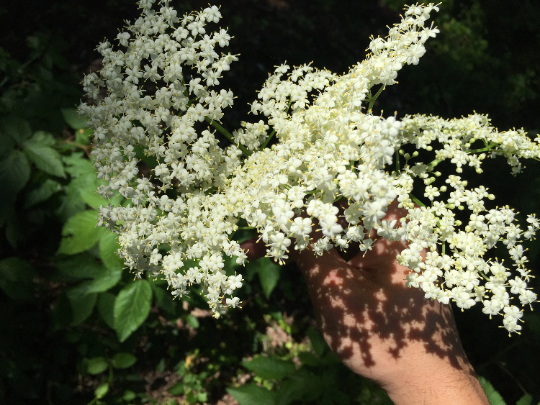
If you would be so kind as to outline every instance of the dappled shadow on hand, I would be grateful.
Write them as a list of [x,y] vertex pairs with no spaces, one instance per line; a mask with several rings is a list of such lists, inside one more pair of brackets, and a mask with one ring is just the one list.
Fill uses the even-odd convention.
[[[405,279],[410,270],[398,264],[395,257],[408,246],[403,242],[391,242],[379,237],[365,256],[357,246],[351,245],[346,252],[339,252],[334,248],[317,257],[309,248],[301,252],[291,247],[289,255],[298,265],[304,275],[322,334],[332,350],[344,364],[357,373],[382,383],[389,378],[402,378],[403,373],[408,373],[415,360],[426,362],[426,357],[439,360],[438,365],[448,365],[457,370],[466,370],[473,374],[461,345],[450,306],[425,299],[423,290],[405,287]],[[264,254],[266,248],[262,242],[253,240],[242,243],[242,248],[249,249],[248,256],[258,257]],[[389,205],[386,219],[391,220],[404,217],[407,211],[397,208],[397,201]],[[348,206],[344,200],[335,204],[340,210],[339,222],[343,227],[347,226],[342,211]],[[312,244],[322,236],[318,228],[318,221],[314,219],[314,230],[310,236]],[[370,238],[375,239],[376,234],[373,230]]]
[[444,360],[456,369],[467,363],[455,326],[450,306],[425,299],[422,290],[405,287],[405,277],[410,270],[398,264],[395,258],[407,246],[401,242],[391,242],[381,239],[374,244],[373,249],[365,255],[359,254],[347,261],[334,249],[317,258],[310,252],[298,255],[296,261],[304,274],[317,315],[320,329],[333,352],[353,371],[376,380],[382,372],[388,374],[388,368],[394,368],[397,373],[404,372],[400,368],[408,362],[401,361],[403,356],[421,356],[426,353]]

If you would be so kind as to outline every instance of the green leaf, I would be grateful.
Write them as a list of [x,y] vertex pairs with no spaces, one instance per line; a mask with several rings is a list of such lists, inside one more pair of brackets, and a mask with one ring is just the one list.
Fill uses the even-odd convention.
[[10,154],[5,159],[0,162],[0,183],[2,186],[2,200],[7,199],[5,198],[13,199],[16,195],[27,183],[30,177],[30,165],[24,153],[19,150],[12,150]]
[[54,194],[62,190],[60,183],[51,179],[46,179],[41,185],[27,194],[25,199],[24,208],[28,208],[48,199]]
[[2,193],[0,200],[0,227],[7,221],[10,216],[12,217],[15,209],[15,203],[17,194],[27,183],[30,177],[30,165],[24,153],[19,150],[12,150],[7,157],[0,162],[0,182]]
[[121,290],[116,298],[114,306],[114,322],[119,341],[124,342],[136,329],[140,327],[147,317],[150,311],[152,295],[151,287],[146,280],[137,280],[128,284]]
[[321,365],[321,360],[311,352],[300,352],[298,355],[300,361],[302,365],[312,366],[312,367],[316,366]]
[[66,294],[70,302],[73,316],[71,324],[73,326],[77,325],[83,322],[92,314],[97,298],[97,293],[88,293],[88,289],[91,282],[85,281],[76,286],[71,288],[66,291]]
[[17,257],[12,257],[0,261],[0,287],[9,298],[14,299],[31,299],[33,290],[32,279],[38,276],[33,268],[25,261]]
[[56,258],[55,262],[57,267],[62,273],[75,279],[90,278],[94,278],[100,275],[104,270],[104,266],[99,263],[94,256],[87,252],[82,253],[70,256],[64,256]]
[[73,154],[63,159],[67,163],[66,172],[71,176],[71,181],[64,187],[65,197],[61,205],[58,209],[57,213],[63,222],[67,221],[70,217],[86,208],[86,205],[81,197],[81,191],[88,190],[95,190],[98,185],[98,180],[94,172],[90,161],[81,157],[77,154]]
[[53,147],[56,143],[56,141],[53,135],[47,132],[43,131],[36,131],[33,136],[29,141],[45,146]]
[[59,177],[65,177],[65,173],[60,154],[54,149],[49,146],[49,142],[44,132],[37,132],[34,136],[23,144],[23,149],[28,159],[34,163],[38,169],[43,171],[51,175]]
[[248,266],[254,266],[257,273],[258,273],[260,282],[267,299],[275,287],[276,286],[280,276],[280,266],[274,262],[270,258],[264,257],[248,263]]
[[136,363],[137,359],[135,356],[129,353],[122,352],[114,355],[112,359],[112,363],[113,367],[119,369],[123,369],[131,367],[132,365]]
[[103,267],[99,273],[95,275],[94,280],[91,281],[88,290],[89,294],[91,292],[97,293],[106,291],[113,287],[120,281],[123,269],[119,268],[114,269]]
[[21,242],[28,238],[29,235],[28,222],[24,220],[22,216],[17,213],[12,213],[13,215],[8,216],[6,219],[5,234],[6,238],[9,243],[13,248],[17,248]]
[[101,373],[108,369],[108,363],[104,357],[95,357],[87,360],[87,372],[92,375],[96,375]]
[[84,116],[80,116],[76,108],[65,108],[61,110],[62,114],[67,124],[73,129],[77,130],[87,128],[88,119]]
[[319,377],[305,369],[302,368],[296,372],[280,384],[279,390],[276,392],[278,405],[286,405],[296,400],[300,400],[304,403],[308,403],[314,401],[322,395],[324,385]]
[[102,398],[108,393],[109,389],[109,384],[107,383],[102,383],[95,389],[94,394],[97,399],[101,399]]
[[95,188],[94,186],[90,189],[85,189],[80,191],[80,196],[87,205],[97,210],[102,206],[106,206],[111,203],[113,206],[117,206],[122,202],[123,198],[119,195],[114,196],[109,200],[102,198],[97,192],[97,182]]
[[90,249],[101,237],[105,231],[105,228],[99,227],[97,225],[97,221],[98,211],[87,210],[78,213],[68,219],[63,228],[62,233],[63,238],[62,239],[57,254],[75,254]]
[[8,116],[2,120],[1,125],[3,128],[1,136],[4,134],[6,134],[18,144],[22,143],[32,135],[32,132],[30,126],[27,121],[21,118],[14,116]]
[[120,248],[120,245],[118,243],[118,235],[111,232],[107,230],[102,236],[99,241],[99,246],[100,256],[102,261],[107,268],[112,269],[123,269],[124,265],[124,261],[118,256],[117,252]]
[[74,153],[63,158],[66,168],[66,172],[71,176],[72,180],[65,188],[66,197],[57,212],[65,220],[85,207],[84,202],[99,209],[99,205],[108,205],[106,204],[119,205],[123,201],[123,197],[118,194],[112,197],[110,201],[101,199],[96,193],[96,189],[101,182],[97,177],[92,164],[90,160],[85,158],[82,153]]
[[185,320],[187,324],[195,329],[199,328],[199,322],[197,317],[196,317],[192,314],[188,314],[185,319]]
[[499,394],[488,380],[481,376],[478,377],[478,378],[487,397],[490,404],[491,405],[506,405],[506,403],[503,399],[501,395]]
[[180,381],[171,387],[168,391],[171,394],[175,396],[179,396],[183,394],[185,390],[185,385],[183,381]]
[[243,386],[235,388],[227,388],[227,392],[231,395],[238,401],[239,405],[276,405],[276,395],[272,392],[265,389],[254,384],[248,384]]
[[516,405],[532,405],[533,398],[532,395],[528,394],[527,394],[522,397],[516,402]]
[[114,326],[114,305],[116,297],[115,295],[111,293],[106,292],[99,294],[99,296],[97,305],[99,314],[103,320],[111,329],[115,329]]
[[133,401],[136,397],[136,393],[130,390],[126,390],[126,392],[125,390],[122,396],[122,399],[127,402],[129,402]]
[[10,154],[14,149],[16,145],[15,141],[10,137],[6,136],[1,133],[0,134],[0,160],[2,160]]
[[82,145],[86,145],[90,143],[90,136],[94,133],[94,129],[80,129],[75,132],[75,142]]
[[159,286],[156,280],[149,280],[156,302],[159,307],[167,312],[172,315],[176,315],[176,302],[170,292]]
[[31,282],[33,278],[37,277],[37,273],[29,263],[17,257],[12,257],[0,261],[0,279],[12,282]]
[[89,176],[93,177],[97,183],[97,178],[91,161],[85,158],[83,153],[81,152],[79,153],[74,153],[68,156],[63,157],[63,160],[66,165],[66,172],[72,177],[77,178]]
[[99,209],[101,205],[102,206],[106,206],[111,203],[111,201],[103,198],[97,193],[97,187],[89,190],[81,190],[80,195],[81,197],[87,205],[95,209]]
[[306,333],[310,340],[313,349],[318,356],[322,356],[325,352],[327,350],[328,346],[322,335],[317,331],[313,328],[311,326]]
[[280,380],[295,373],[296,369],[293,362],[265,356],[258,356],[249,361],[243,361],[242,365],[251,371],[252,371],[258,376],[264,379],[273,379]]

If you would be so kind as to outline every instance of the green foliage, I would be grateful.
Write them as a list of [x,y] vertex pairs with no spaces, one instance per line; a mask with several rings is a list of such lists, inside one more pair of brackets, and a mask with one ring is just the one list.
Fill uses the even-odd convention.
[[119,369],[123,369],[128,368],[135,364],[137,360],[135,356],[129,353],[116,353],[111,360],[111,363],[113,367]]
[[[118,242],[114,234],[96,226],[97,209],[107,203],[94,193],[98,183],[90,159],[90,131],[86,129],[86,119],[77,115],[74,107],[81,97],[80,79],[73,74],[74,54],[85,56],[79,72],[91,64],[90,47],[72,52],[66,60],[67,41],[46,32],[18,35],[28,47],[18,50],[0,48],[0,323],[0,404],[117,404],[216,403],[228,392],[241,404],[390,404],[387,395],[376,385],[351,373],[334,357],[320,334],[312,326],[312,310],[303,280],[294,265],[281,268],[266,258],[242,268],[228,260],[226,272],[244,274],[242,309],[229,312],[217,321],[208,316],[208,309],[194,288],[183,301],[173,299],[164,282],[144,276],[135,282],[116,254]],[[534,133],[538,131],[538,76],[531,67],[539,57],[533,42],[539,8],[526,1],[519,7],[508,7],[507,2],[444,2],[436,19],[441,32],[422,64],[404,75],[399,86],[401,93],[386,90],[373,108],[406,113],[409,105],[421,106],[427,114],[456,115],[473,111],[489,112],[500,127],[523,125]],[[353,42],[354,37],[368,37],[358,31],[375,32],[388,18],[388,8],[378,8],[374,2],[321,1],[269,2],[259,9],[249,2],[222,5],[236,38],[245,72],[231,79],[224,78],[224,87],[241,88],[238,105],[251,100],[272,66],[286,59],[296,64],[314,60],[315,65],[341,71],[361,57],[366,45]],[[477,370],[493,384],[484,385],[491,399],[526,405],[539,403],[539,366],[529,355],[539,351],[540,317],[535,311],[527,315],[523,335],[511,338],[482,319],[456,312],[467,352]],[[539,167],[530,166],[520,178],[505,177],[494,166],[490,172],[500,190],[525,212],[538,212]],[[86,10],[62,18],[62,25],[78,21],[80,31],[70,30],[70,41],[81,35],[93,45],[105,35],[101,30],[89,39],[85,37],[98,26],[87,19],[115,28],[125,15],[112,22],[107,14],[90,12],[95,6],[92,2]],[[133,10],[133,1],[107,3],[110,10]],[[530,248],[531,267],[537,269],[538,242]],[[75,6],[53,2],[57,9],[85,6],[80,2]],[[273,4],[286,3],[289,8],[277,9]],[[261,43],[268,50],[261,57]],[[403,1],[393,1],[398,9]]]
[[276,286],[280,276],[280,266],[274,262],[269,258],[265,257],[260,259],[256,262],[248,263],[246,267],[246,272],[248,276],[249,280],[251,280],[254,274],[257,274],[266,297],[269,298],[272,292]]
[[38,131],[28,140],[21,145],[26,155],[31,162],[35,164],[38,169],[53,176],[60,177],[65,177],[64,169],[61,160],[60,155],[56,150],[51,147],[56,143],[52,135],[42,131]]
[[295,373],[295,367],[293,362],[265,356],[258,356],[249,361],[244,361],[242,365],[263,379],[275,379],[279,380],[289,376]]
[[484,378],[485,377],[480,376],[479,379],[480,383],[482,386],[491,405],[506,405],[506,403],[501,396],[495,389],[489,381]]
[[0,287],[7,296],[12,299],[28,299],[32,296],[29,284],[37,275],[34,269],[25,261],[17,257],[12,257],[0,261]]
[[120,342],[124,341],[142,324],[149,314],[152,296],[152,291],[149,283],[145,280],[137,280],[128,284],[120,291],[115,300],[114,309],[114,325]]
[[108,364],[104,357],[96,357],[94,358],[88,359],[86,363],[86,369],[88,373],[94,375],[99,374],[103,372],[108,369]]
[[253,405],[257,404],[266,405],[276,405],[276,396],[274,393],[267,390],[254,384],[248,384],[241,387],[235,388],[228,388],[227,391],[238,401],[240,405]]
[[87,210],[78,213],[71,217],[66,223],[63,228],[62,233],[63,238],[56,254],[74,254],[82,252],[92,248],[99,240],[104,233],[104,229],[96,227],[98,212],[94,211]]
[[297,353],[293,350],[281,356],[257,356],[250,360],[242,362],[243,366],[255,374],[254,383],[226,389],[241,405],[252,405],[262,403],[276,405],[301,404],[346,404],[350,403],[365,404],[392,404],[385,392],[374,384],[351,373],[344,367],[331,351],[320,334],[313,329],[309,329],[311,345],[297,348]]

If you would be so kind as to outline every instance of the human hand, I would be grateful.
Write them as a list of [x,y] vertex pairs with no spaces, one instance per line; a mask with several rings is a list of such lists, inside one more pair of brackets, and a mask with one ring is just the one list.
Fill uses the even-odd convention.
[[[309,248],[301,252],[291,249],[288,255],[297,263],[305,278],[321,332],[332,350],[351,370],[380,384],[396,404],[489,404],[461,345],[450,306],[425,299],[422,290],[405,287],[405,278],[410,270],[398,264],[395,257],[407,246],[402,242],[390,242],[382,238],[377,240],[365,255],[361,252],[345,260],[335,248],[317,257]],[[405,216],[407,211],[398,208],[396,201],[389,206],[385,219],[390,221]],[[252,248],[250,257],[260,254],[261,246],[250,241],[242,246]],[[314,241],[321,235],[315,232],[311,235]]]

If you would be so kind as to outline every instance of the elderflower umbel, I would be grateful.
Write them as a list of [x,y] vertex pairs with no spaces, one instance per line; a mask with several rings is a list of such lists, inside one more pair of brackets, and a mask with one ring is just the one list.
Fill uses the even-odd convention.
[[[310,244],[309,233],[318,228],[323,237],[310,246],[317,255],[335,246],[345,248],[357,241],[362,251],[370,250],[375,240],[370,235],[409,243],[397,259],[411,270],[407,285],[423,289],[426,297],[468,308],[481,302],[487,315],[503,314],[503,326],[511,332],[520,331],[521,312],[510,299],[517,295],[522,306],[536,301],[536,295],[526,286],[529,279],[522,239],[531,239],[540,225],[536,218],[528,216],[528,229],[523,233],[509,207],[487,209],[484,200],[495,198],[483,187],[469,188],[460,175],[467,165],[482,173],[481,164],[488,157],[505,156],[514,174],[521,171],[521,158],[540,159],[540,147],[521,131],[497,132],[481,114],[452,120],[416,115],[403,118],[373,116],[370,106],[383,88],[396,83],[397,74],[405,64],[417,64],[425,52],[424,43],[439,30],[426,24],[431,12],[439,10],[434,4],[408,6],[401,22],[390,28],[387,38],[372,38],[367,58],[342,76],[308,66],[278,66],[265,82],[250,110],[259,119],[230,133],[219,125],[224,109],[234,104],[233,92],[216,88],[222,75],[238,57],[217,51],[231,40],[225,29],[212,31],[207,25],[220,21],[220,10],[214,6],[179,18],[167,0],[161,0],[158,12],[153,9],[154,0],[140,1],[142,16],[117,36],[118,48],[105,41],[97,49],[103,56],[103,70],[86,76],[83,87],[94,103],[80,105],[95,131],[94,159],[98,176],[106,182],[98,190],[106,199],[117,193],[130,201],[127,205],[101,207],[100,222],[118,234],[121,256],[131,271],[165,277],[175,296],[182,296],[190,284],[200,284],[215,315],[241,303],[233,293],[242,286],[242,275],[226,275],[224,254],[244,265],[247,255],[233,238],[241,218],[254,228],[267,246],[267,254],[279,262],[286,260],[291,249],[305,250]],[[396,199],[409,213],[401,222],[383,220],[389,204]],[[485,255],[500,242],[508,250],[514,264],[509,266]],[[412,156],[401,149],[406,146],[433,153],[432,162],[409,164]],[[423,179],[425,205],[412,195],[414,178]],[[445,178],[433,169],[444,160],[454,165],[456,171]],[[333,203],[346,198],[345,227],[338,223],[339,210]],[[456,219],[456,209],[470,211],[468,224]],[[231,143],[222,147],[214,128]],[[485,149],[471,149],[474,142],[483,142]],[[273,136],[278,140],[272,147],[265,147]],[[375,85],[380,91],[372,96]]]

